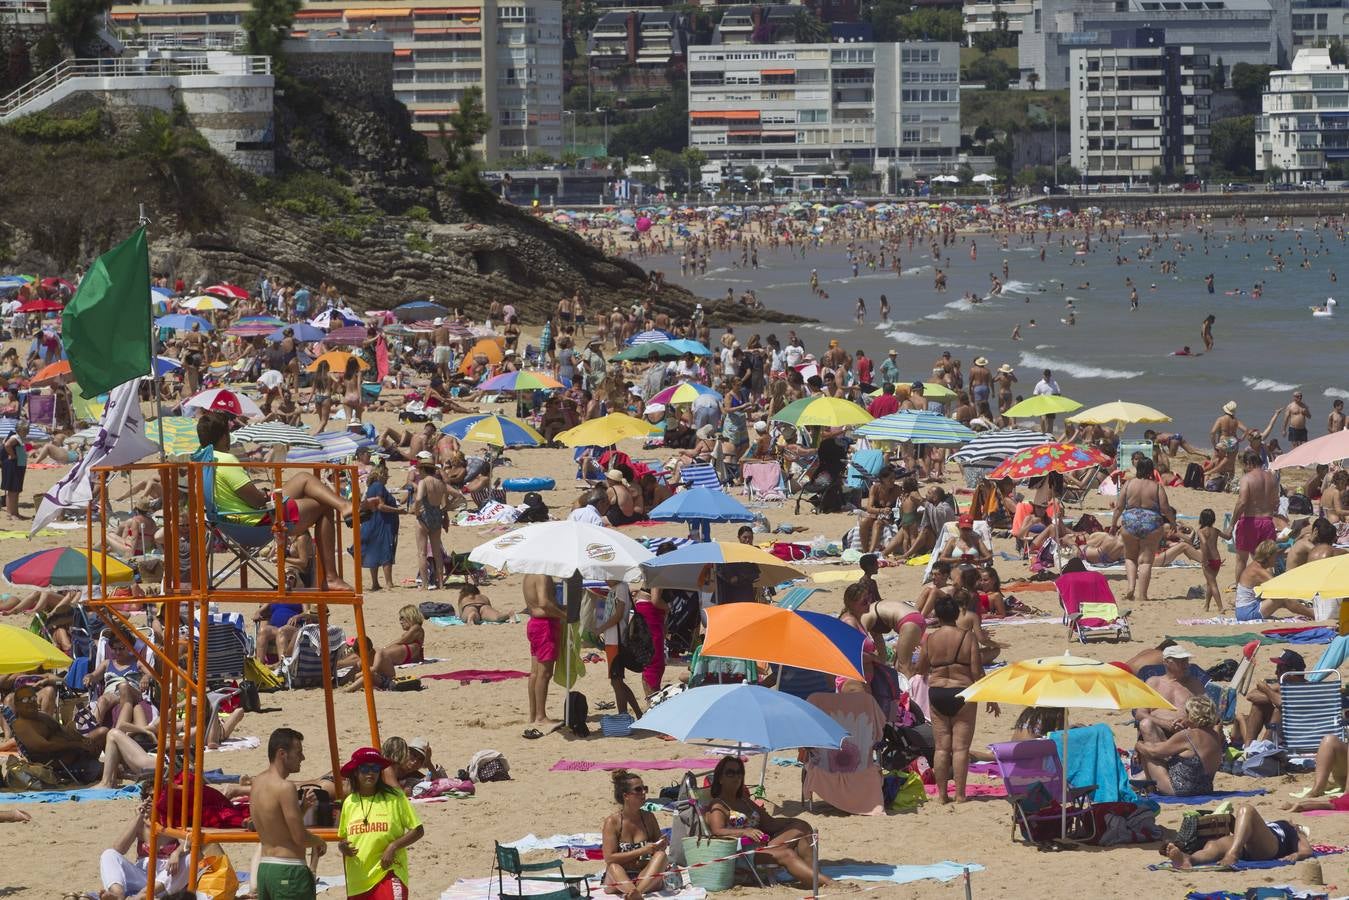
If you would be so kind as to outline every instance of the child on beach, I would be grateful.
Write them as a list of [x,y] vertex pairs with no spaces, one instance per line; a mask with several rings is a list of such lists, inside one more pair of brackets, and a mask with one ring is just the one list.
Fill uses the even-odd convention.
[[1218,550],[1218,538],[1228,541],[1232,540],[1232,534],[1216,527],[1216,515],[1212,509],[1206,508],[1200,512],[1197,534],[1206,588],[1205,609],[1207,613],[1211,601],[1216,604],[1218,614],[1222,615],[1224,611],[1221,591],[1218,582],[1218,574],[1223,566]]

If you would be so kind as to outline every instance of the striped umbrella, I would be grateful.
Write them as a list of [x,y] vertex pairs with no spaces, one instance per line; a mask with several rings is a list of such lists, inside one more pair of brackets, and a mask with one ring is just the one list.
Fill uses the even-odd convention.
[[161,419],[148,420],[145,425],[145,434],[152,441],[159,442],[161,426],[162,426],[165,453],[169,455],[191,454],[201,446],[196,431],[196,419],[185,416],[166,416]]
[[265,324],[275,327],[279,327],[286,324],[285,320],[273,315],[251,315],[241,317],[236,321],[240,324]]
[[547,372],[532,370],[519,370],[500,374],[482,383],[478,388],[483,391],[498,391],[503,392],[529,390],[547,390],[561,388],[563,384]]
[[247,338],[264,337],[273,332],[274,326],[264,323],[236,323],[225,329],[226,333],[234,336]]
[[639,333],[628,339],[626,343],[630,346],[634,346],[649,343],[665,342],[671,340],[674,336],[667,332],[656,329],[651,329]]
[[841,398],[818,396],[803,398],[789,404],[771,418],[776,421],[780,421],[800,427],[815,426],[834,427],[865,424],[872,421],[873,417],[857,404]]
[[659,404],[663,405],[691,403],[701,395],[710,395],[716,397],[718,401],[722,400],[722,395],[706,385],[694,382],[681,382],[658,392],[649,399],[648,404]]
[[1042,432],[1022,429],[1009,428],[978,434],[959,451],[952,455],[951,459],[959,463],[965,463],[983,460],[1003,460],[1023,450],[1053,442],[1055,438]]
[[367,329],[360,325],[349,325],[335,329],[322,338],[323,343],[330,346],[349,345],[358,345],[363,343],[368,337]]
[[528,424],[518,419],[497,414],[472,414],[456,417],[440,429],[442,433],[455,437],[462,441],[470,441],[505,447],[520,446],[539,446],[546,442],[544,437]]
[[374,447],[374,442],[368,436],[347,431],[332,431],[311,436],[321,445],[318,449],[310,448],[292,448],[287,456],[287,462],[336,462],[351,458],[360,447]]
[[246,426],[234,432],[231,436],[233,442],[248,442],[266,445],[281,444],[294,447],[322,448],[322,444],[304,429],[278,422],[262,422]]
[[935,445],[964,443],[976,435],[971,429],[952,419],[931,412],[906,410],[874,420],[859,427],[856,431],[856,435],[875,441],[892,441]]
[[[39,587],[86,585],[90,555],[87,551],[68,547],[60,547],[24,555],[3,567],[4,577],[12,584],[27,585]],[[130,582],[134,576],[129,567],[112,557],[106,557],[106,566],[109,583]],[[104,565],[103,554],[93,555],[93,582],[100,583]]]
[[217,297],[208,295],[200,295],[182,300],[177,304],[180,308],[197,312],[206,311],[217,311],[229,309],[229,304]]
[[[40,442],[50,440],[50,434],[39,424],[29,422],[29,441]],[[17,423],[17,419],[0,418],[0,441],[15,433]]]

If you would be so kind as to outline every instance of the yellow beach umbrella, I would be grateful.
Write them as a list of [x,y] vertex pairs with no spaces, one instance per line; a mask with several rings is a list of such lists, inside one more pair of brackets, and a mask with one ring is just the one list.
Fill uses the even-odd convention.
[[647,437],[656,430],[656,426],[623,413],[610,413],[604,417],[588,420],[573,428],[559,433],[555,439],[569,447],[586,446],[610,446],[621,440],[636,437]]
[[1096,406],[1069,417],[1067,422],[1085,424],[1144,423],[1149,424],[1171,422],[1171,417],[1160,411],[1142,404],[1120,401],[1115,401]]
[[941,401],[953,399],[957,398],[957,393],[946,386],[934,383],[924,383],[922,393],[925,399],[932,400]]
[[994,702],[1065,709],[1061,757],[1063,770],[1061,836],[1066,837],[1068,751],[1068,709],[1077,708],[1116,710],[1142,708],[1175,710],[1174,706],[1165,698],[1127,670],[1109,663],[1067,655],[1030,659],[1014,662],[985,676],[960,692],[960,696],[968,702]]
[[327,363],[330,371],[337,372],[344,372],[350,359],[356,359],[361,370],[369,369],[369,365],[360,357],[346,351],[332,350],[324,353],[318,357],[307,367],[307,371],[316,372],[322,363]]
[[864,424],[873,420],[872,416],[858,404],[841,398],[817,396],[803,398],[787,405],[771,418],[776,421],[780,421],[800,427],[814,426],[835,427]]
[[1254,588],[1258,597],[1272,597],[1305,600],[1344,598],[1349,597],[1349,554],[1317,560],[1301,565],[1269,580]]
[[29,672],[41,667],[49,669],[59,669],[69,667],[71,659],[44,638],[28,630],[5,624],[0,626],[0,674],[11,674]]
[[1006,410],[1004,415],[1009,418],[1036,418],[1042,416],[1073,412],[1081,408],[1082,404],[1069,398],[1059,395],[1038,395],[1025,399]]

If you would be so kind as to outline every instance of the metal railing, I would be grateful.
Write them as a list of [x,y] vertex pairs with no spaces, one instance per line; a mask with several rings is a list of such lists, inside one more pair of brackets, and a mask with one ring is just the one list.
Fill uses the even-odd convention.
[[127,48],[136,49],[167,50],[184,49],[226,50],[230,51],[243,48],[247,42],[247,36],[243,31],[221,32],[211,32],[191,36],[168,33],[158,34],[138,34],[122,28],[117,34]]
[[49,9],[49,0],[0,0],[0,18],[10,15],[23,14],[47,14]]
[[0,117],[5,117],[70,80],[78,78],[173,77],[201,75],[271,75],[271,59],[265,56],[230,56],[208,61],[207,57],[165,58],[160,59],[141,57],[65,60],[0,100]]

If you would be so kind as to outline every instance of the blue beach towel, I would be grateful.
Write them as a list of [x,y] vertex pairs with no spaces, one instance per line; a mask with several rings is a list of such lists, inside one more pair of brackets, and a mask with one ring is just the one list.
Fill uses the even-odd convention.
[[1221,802],[1228,799],[1263,795],[1268,792],[1264,789],[1251,789],[1253,790],[1214,792],[1215,793],[1187,796],[1179,796],[1151,795],[1158,803],[1188,805],[1206,805]]
[[[1333,639],[1323,653],[1321,657],[1315,665],[1310,667],[1317,670],[1338,669],[1349,657],[1349,636],[1340,636]],[[1307,680],[1317,682],[1323,680],[1328,676],[1324,671],[1309,676]]]
[[[1101,722],[1087,727],[1073,727],[1068,730],[1067,774],[1069,784],[1081,786],[1097,785],[1092,802],[1124,802],[1143,803],[1130,785],[1127,772],[1120,758],[1109,726]],[[1063,759],[1063,736],[1061,730],[1047,734],[1046,738],[1053,740]]]
[[983,871],[984,867],[978,864],[961,864],[947,861],[929,865],[897,865],[856,863],[836,865],[821,865],[821,872],[831,878],[902,884],[928,879],[947,881],[961,877],[966,869],[972,872]]
[[117,789],[94,788],[21,792],[4,792],[3,800],[6,804],[27,803],[51,803],[71,801],[96,801],[139,798],[141,794],[138,785],[127,785]]

